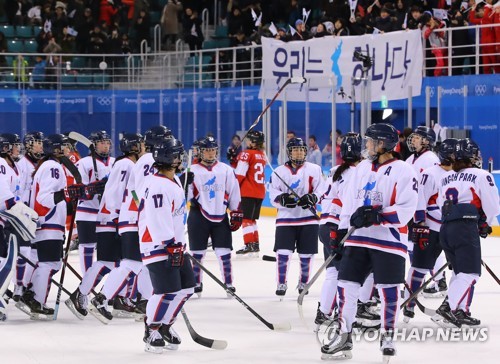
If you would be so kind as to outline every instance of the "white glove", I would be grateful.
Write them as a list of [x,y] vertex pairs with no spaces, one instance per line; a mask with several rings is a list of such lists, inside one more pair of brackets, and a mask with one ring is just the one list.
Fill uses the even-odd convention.
[[4,217],[12,226],[17,232],[24,241],[29,241],[35,238],[35,234],[37,227],[37,223],[39,216],[36,212],[21,202],[17,202],[10,210],[0,212],[0,216]]

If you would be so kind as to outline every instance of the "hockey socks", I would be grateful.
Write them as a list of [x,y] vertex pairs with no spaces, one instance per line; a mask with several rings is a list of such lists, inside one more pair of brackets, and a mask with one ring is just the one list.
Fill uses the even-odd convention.
[[[414,292],[420,288],[424,280],[427,270],[418,268],[410,267],[408,274],[407,282],[412,292]],[[415,301],[413,300],[408,303],[408,308],[411,310],[415,305]],[[404,297],[405,301],[410,295],[410,291],[409,293],[405,288],[404,293]]]
[[89,270],[93,263],[93,259],[95,247],[96,247],[96,243],[80,243],[78,248],[79,252],[80,262],[80,266],[82,274],[84,274]]
[[292,251],[288,250],[281,249],[276,252],[277,256],[277,283],[280,284],[286,284],[287,282],[287,275],[290,262],[290,258],[293,253]]
[[331,316],[333,312],[336,305],[336,298],[338,279],[338,270],[334,267],[330,267],[326,269],[326,276],[322,287],[320,299],[320,308],[321,312],[329,316]]
[[398,317],[399,310],[399,306],[398,302],[400,297],[398,285],[381,284],[377,284],[378,289],[381,301],[381,328],[385,330],[386,332],[394,330]]
[[222,276],[225,284],[232,286],[233,280],[232,275],[231,252],[231,250],[227,248],[214,248],[215,252],[218,258]]
[[[193,264],[193,271],[195,279],[196,286],[200,286],[202,281],[202,273],[201,269],[197,264]],[[203,250],[199,251],[192,251],[192,255],[194,259],[195,259],[199,262],[202,263],[204,257],[206,253],[206,250]]]

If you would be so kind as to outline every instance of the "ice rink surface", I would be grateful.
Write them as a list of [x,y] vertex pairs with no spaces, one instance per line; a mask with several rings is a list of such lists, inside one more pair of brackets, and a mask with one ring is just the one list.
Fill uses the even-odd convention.
[[[7,310],[9,320],[0,324],[0,363],[10,364],[39,363],[53,364],[98,363],[140,364],[165,362],[186,364],[217,363],[320,363],[320,348],[313,330],[313,322],[323,278],[319,279],[304,300],[304,314],[309,328],[299,318],[296,301],[298,294],[295,288],[299,274],[299,259],[295,254],[289,271],[287,295],[282,303],[275,295],[275,263],[262,260],[236,257],[233,252],[234,283],[238,295],[267,320],[274,323],[291,322],[292,330],[288,332],[274,332],[270,330],[234,299],[228,299],[222,289],[205,274],[203,298],[199,299],[194,297],[187,302],[185,309],[196,331],[205,337],[228,340],[227,350],[217,351],[200,346],[192,341],[180,314],[174,327],[183,339],[178,351],[165,351],[161,356],[144,352],[143,335],[143,324],[132,320],[115,318],[107,327],[89,314],[84,321],[78,320],[62,302],[57,321],[46,322],[34,321],[10,304]],[[500,287],[485,270],[476,286],[474,301],[471,309],[474,317],[481,319],[483,327],[487,328],[488,338],[485,342],[450,342],[436,341],[435,337],[422,341],[397,342],[397,355],[390,363],[454,363],[498,363],[500,351],[500,319],[498,314],[500,299]],[[382,363],[378,341],[354,341],[353,359],[348,363]],[[482,240],[483,259],[496,273],[500,275],[500,238],[489,238]],[[274,242],[274,218],[265,217],[258,221],[261,240],[261,254],[273,254],[272,249]],[[400,314],[399,327],[438,328],[429,318],[417,310],[416,317],[408,324],[404,324]],[[220,277],[219,267],[214,253],[208,253],[205,262],[206,267]],[[64,286],[72,291],[77,287],[78,281],[68,270]],[[442,300],[421,298],[421,303],[430,308],[437,308]],[[234,234],[233,245],[236,251],[242,244],[241,230]],[[49,307],[54,306],[57,289],[53,285],[48,302]],[[78,269],[78,257],[75,251],[70,254],[70,263]],[[315,261],[311,277],[324,260],[320,254]],[[63,300],[68,298],[63,294]]]

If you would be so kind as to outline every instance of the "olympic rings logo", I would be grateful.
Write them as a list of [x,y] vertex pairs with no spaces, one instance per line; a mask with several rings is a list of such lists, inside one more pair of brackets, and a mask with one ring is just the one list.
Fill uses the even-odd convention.
[[30,105],[33,101],[34,100],[30,97],[29,97],[23,96],[25,97],[20,97],[16,98],[16,102],[20,105]]
[[97,97],[97,103],[102,106],[107,106],[111,105],[112,99],[111,101],[111,97]]
[[434,87],[430,87],[429,90],[429,94],[431,98],[434,97],[435,93],[435,89]]
[[475,85],[475,92],[476,96],[484,96],[486,94],[487,88],[485,84],[481,84],[483,85]]

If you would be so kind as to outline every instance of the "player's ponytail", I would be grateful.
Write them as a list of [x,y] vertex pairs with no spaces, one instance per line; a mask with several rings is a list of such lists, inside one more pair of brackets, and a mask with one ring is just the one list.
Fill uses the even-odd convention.
[[352,166],[354,166],[356,162],[350,161],[345,161],[343,164],[338,167],[332,177],[332,182],[334,182],[340,180],[343,173]]

